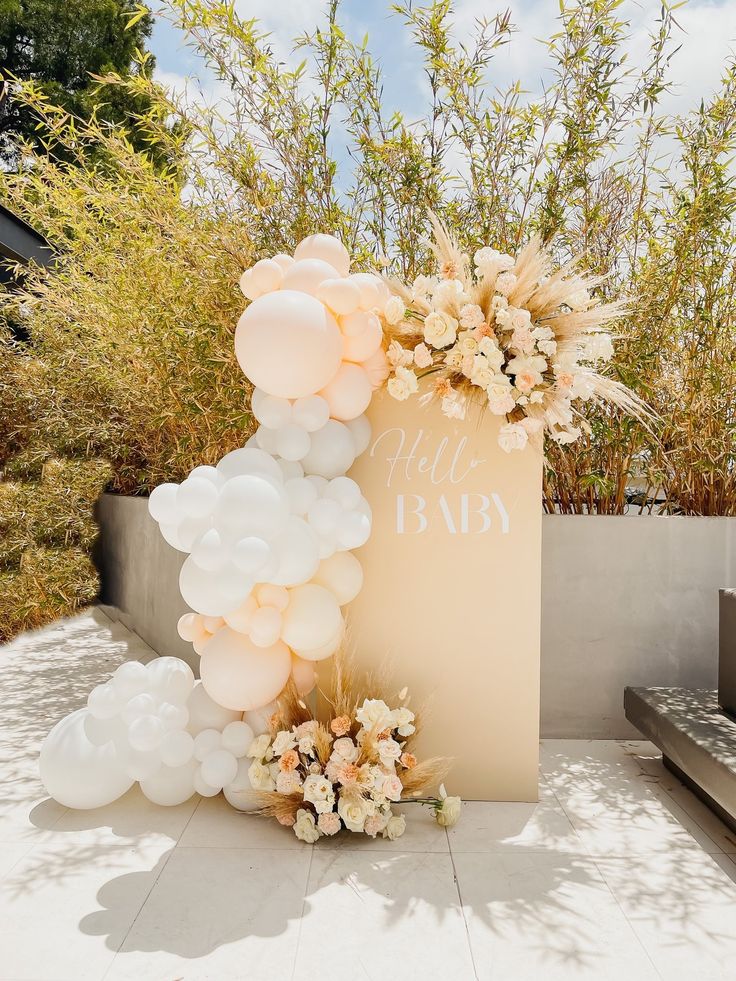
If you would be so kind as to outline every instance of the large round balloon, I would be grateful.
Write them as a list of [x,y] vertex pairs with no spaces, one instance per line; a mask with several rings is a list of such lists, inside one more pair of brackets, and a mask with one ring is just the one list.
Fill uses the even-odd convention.
[[198,761],[192,759],[187,763],[178,767],[163,766],[152,776],[142,780],[140,784],[143,794],[154,803],[163,806],[175,806],[188,800],[195,793],[194,778],[199,765]]
[[187,706],[189,713],[188,731],[195,736],[206,729],[215,729],[222,730],[230,723],[240,719],[241,713],[224,707],[213,700],[205,689],[201,681],[197,680],[187,702]]
[[323,428],[311,435],[311,449],[301,462],[306,473],[330,479],[346,473],[353,464],[355,457],[355,441],[346,425],[331,418]]
[[194,610],[206,616],[222,616],[236,609],[246,598],[252,589],[253,581],[231,563],[216,572],[200,569],[190,555],[185,561],[180,572],[179,582],[181,595],[187,604]]
[[254,385],[271,395],[295,399],[314,394],[326,385],[335,374],[341,362],[343,342],[336,320],[320,301],[310,295],[292,290],[280,290],[255,300],[239,319],[235,337],[235,353],[241,368]]
[[282,474],[278,464],[271,455],[254,446],[247,446],[227,453],[217,465],[216,471],[223,479],[244,475],[256,475],[269,478],[279,484],[282,480]]
[[283,614],[282,639],[297,653],[318,648],[331,640],[340,630],[343,622],[339,605],[333,593],[323,586],[309,583],[290,590],[289,604]]
[[248,772],[252,761],[249,757],[238,760],[238,768],[234,780],[223,788],[223,793],[230,806],[242,811],[252,811],[257,809],[261,806],[251,784]]
[[370,402],[372,393],[372,387],[368,375],[359,365],[344,361],[335,376],[320,393],[327,402],[330,408],[330,415],[335,419],[343,421],[352,420],[363,414]]
[[55,725],[42,744],[39,763],[41,780],[48,794],[64,806],[76,809],[87,809],[105,806],[123,795],[132,786],[133,781],[125,772],[114,743],[110,742],[100,745],[93,745],[85,732],[85,722],[89,714],[89,709],[81,709],[72,713]]
[[363,570],[359,561],[351,552],[344,551],[334,553],[330,558],[323,559],[312,581],[329,589],[341,606],[351,602],[359,593],[363,583]]
[[268,648],[258,647],[246,636],[225,627],[217,632],[207,646],[201,661],[201,680],[207,692],[218,704],[233,710],[247,711],[258,708],[272,701],[280,694],[287,682],[291,671],[290,653],[285,644],[279,642]]
[[278,565],[275,572],[269,578],[271,583],[284,586],[291,586],[307,582],[316,571],[319,563],[319,541],[315,533],[301,517],[293,515],[287,521],[285,530],[273,543],[274,551],[278,559]]

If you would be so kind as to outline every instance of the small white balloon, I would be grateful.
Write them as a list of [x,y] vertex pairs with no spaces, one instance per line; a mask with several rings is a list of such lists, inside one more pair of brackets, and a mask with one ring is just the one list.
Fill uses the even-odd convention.
[[189,717],[188,711],[185,705],[164,701],[159,707],[157,713],[158,718],[162,721],[164,728],[167,732],[173,730],[181,730],[185,728],[188,723]]
[[194,741],[192,736],[188,731],[176,730],[165,734],[160,745],[160,754],[162,763],[169,767],[176,767],[184,765],[194,758]]
[[205,729],[196,735],[194,739],[194,757],[201,762],[210,754],[221,747],[221,733],[215,729]]
[[292,515],[287,522],[285,530],[273,543],[274,551],[278,559],[278,567],[269,577],[269,581],[277,585],[291,586],[306,582],[312,577],[319,563],[319,540],[316,534],[302,518]]
[[248,773],[252,760],[248,758],[239,760],[235,779],[223,788],[224,797],[232,807],[245,812],[256,810],[261,806],[252,786]]
[[331,264],[335,269],[340,277],[347,277],[350,267],[350,256],[348,250],[341,241],[334,236],[324,233],[319,233],[308,236],[297,245],[294,254],[294,258],[297,262],[306,259],[316,259]]
[[327,280],[339,278],[337,270],[328,263],[316,258],[298,260],[286,271],[283,282],[283,289],[296,291],[308,294],[315,297],[319,294],[321,284]]
[[191,552],[192,558],[199,568],[209,571],[214,571],[222,568],[230,559],[230,548],[223,540],[220,532],[214,528],[210,528],[194,543]]
[[201,682],[197,680],[188,698],[187,705],[189,713],[189,722],[187,728],[190,733],[195,736],[202,731],[209,728],[220,731],[230,722],[239,720],[241,716],[240,712],[228,709],[218,704],[208,695]]
[[348,278],[324,280],[320,285],[317,295],[335,314],[342,315],[351,314],[359,309],[361,302],[361,295],[359,287]]
[[356,418],[348,421],[345,424],[353,436],[356,457],[362,454],[369,447],[371,436],[371,427],[366,415],[361,415]]
[[148,685],[148,674],[146,666],[140,662],[133,660],[119,666],[112,677],[112,685],[117,695],[124,701],[144,692]]
[[282,459],[278,459],[277,462],[282,473],[283,480],[286,481],[300,477],[302,477],[304,473],[303,468],[299,462]]
[[288,499],[281,483],[277,485],[256,475],[243,475],[228,479],[221,490],[216,512],[216,525],[221,531],[239,538],[251,535],[269,540],[282,531],[290,512]]
[[279,289],[283,280],[284,272],[281,264],[271,259],[262,259],[254,264],[250,271],[250,281],[259,292],[260,295]]
[[255,737],[253,730],[249,724],[243,721],[237,721],[228,724],[222,732],[222,747],[236,757],[244,757]]
[[317,395],[314,395],[295,400],[292,409],[292,418],[294,422],[309,432],[313,432],[322,428],[328,420],[330,415],[329,406],[325,399]]
[[371,528],[371,519],[358,511],[343,512],[338,522],[337,531],[337,542],[342,549],[354,549],[359,548],[367,542],[370,536]]
[[182,482],[177,491],[177,505],[181,512],[189,517],[200,518],[209,515],[215,506],[218,496],[218,488],[212,481],[202,477],[190,476]]
[[261,424],[255,434],[256,443],[261,450],[273,456],[277,455],[278,451],[278,430],[269,428]]
[[141,717],[154,714],[157,710],[158,706],[158,700],[149,692],[145,692],[131,698],[124,704],[121,712],[121,716],[123,720],[128,726]]
[[243,573],[230,563],[216,571],[207,571],[199,568],[190,555],[185,561],[180,572],[179,583],[181,595],[189,607],[204,615],[222,616],[234,610],[246,599],[252,588],[253,582]]
[[139,751],[144,753],[152,751],[158,748],[164,735],[165,731],[163,723],[157,715],[150,714],[136,718],[128,725],[128,741],[133,750]]
[[292,513],[301,516],[307,513],[310,507],[318,498],[318,491],[313,482],[306,478],[302,477],[285,481],[285,490],[289,499]]
[[195,773],[193,781],[195,791],[201,796],[206,797],[212,797],[217,795],[222,788],[220,787],[213,786],[207,783],[202,776],[200,767]]
[[290,591],[289,604],[283,615],[282,637],[285,643],[301,656],[301,651],[315,649],[328,642],[341,630],[343,622],[341,611],[333,593],[324,587],[310,583],[296,587]]
[[196,477],[208,480],[212,483],[219,489],[223,481],[222,475],[218,471],[216,467],[208,465],[199,465],[192,470],[189,476],[192,478]]
[[122,699],[110,682],[108,682],[97,686],[89,693],[87,703],[90,713],[96,718],[102,720],[110,719],[119,713],[124,703]]
[[290,400],[270,395],[259,389],[255,389],[252,397],[251,406],[253,414],[259,423],[270,429],[278,429],[289,423],[292,417],[292,409]]
[[272,547],[264,540],[258,537],[248,536],[237,541],[232,551],[232,561],[237,568],[250,575],[255,576],[265,567],[272,557]]
[[362,497],[361,491],[357,482],[346,476],[341,476],[331,480],[323,492],[325,497],[338,502],[343,509],[350,510],[357,507]]
[[238,763],[234,755],[225,749],[217,749],[208,755],[202,762],[200,773],[202,780],[206,783],[221,789],[227,784],[231,783],[237,775]]
[[244,712],[242,718],[252,729],[256,737],[269,731],[270,720],[278,710],[278,705],[274,701],[256,709]]
[[149,689],[165,701],[181,704],[185,703],[191,692],[195,683],[194,675],[189,665],[182,659],[170,656],[161,656],[150,661],[147,666]]
[[276,433],[275,442],[275,450],[278,455],[289,461],[299,461],[309,452],[311,441],[309,433],[297,423],[288,423],[280,428]]
[[353,464],[355,457],[355,444],[350,431],[343,423],[330,419],[322,429],[311,434],[311,445],[309,453],[301,460],[306,473],[322,476],[328,479],[336,477],[347,472]]
[[334,534],[337,530],[339,522],[343,513],[341,506],[336,500],[327,498],[320,498],[311,505],[307,516],[309,524],[320,537],[328,537]]
[[148,510],[152,517],[159,523],[175,524],[182,516],[177,505],[178,484],[169,482],[159,485],[151,492],[148,502]]
[[256,475],[272,479],[278,483],[282,482],[282,475],[278,465],[272,456],[253,446],[249,446],[232,451],[224,456],[217,465],[217,471],[225,480],[242,475]]
[[195,793],[194,778],[199,766],[196,761],[191,760],[182,765],[176,766],[164,765],[153,775],[140,782],[141,790],[147,799],[160,806],[174,806],[184,803]]
[[312,581],[329,589],[335,596],[339,605],[342,606],[352,601],[359,593],[363,583],[363,570],[359,561],[350,551],[338,552],[322,561]]

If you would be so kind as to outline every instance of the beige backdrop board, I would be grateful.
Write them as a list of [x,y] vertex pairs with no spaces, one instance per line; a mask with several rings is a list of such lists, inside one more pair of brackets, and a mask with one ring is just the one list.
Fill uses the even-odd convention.
[[398,686],[408,685],[415,706],[431,695],[431,709],[419,746],[422,755],[451,755],[455,760],[447,791],[471,799],[536,801],[537,797],[538,753],[541,544],[541,455],[530,448],[506,455],[496,443],[500,421],[477,408],[465,421],[447,420],[435,402],[423,407],[416,397],[400,404],[384,393],[375,396],[368,413],[373,429],[371,444],[351,471],[374,511],[371,541],[357,552],[365,571],[364,589],[349,607],[350,636],[361,667],[375,666],[390,654],[392,674]]

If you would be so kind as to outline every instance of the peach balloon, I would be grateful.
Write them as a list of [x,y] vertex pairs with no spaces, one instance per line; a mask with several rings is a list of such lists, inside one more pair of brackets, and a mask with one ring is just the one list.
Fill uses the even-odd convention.
[[356,418],[364,412],[370,403],[372,392],[371,382],[367,374],[360,365],[344,362],[331,382],[319,393],[327,402],[330,408],[330,417],[342,421],[346,421]]
[[348,334],[343,329],[343,356],[346,361],[361,363],[376,353],[381,346],[383,339],[383,329],[377,316],[371,313],[366,313],[357,315],[364,319],[364,329],[359,334]]
[[341,611],[333,593],[324,587],[310,583],[295,587],[290,592],[289,604],[283,614],[282,639],[299,655],[303,649],[310,650],[319,648],[331,641],[342,628],[344,623]]
[[284,253],[280,253],[272,256],[272,261],[278,263],[284,273],[295,261],[293,257]]
[[278,642],[270,647],[258,647],[246,636],[224,626],[210,641],[201,660],[201,681],[208,695],[223,708],[240,711],[249,711],[262,707],[275,699],[285,687],[291,672],[291,655],[285,644]]
[[374,390],[381,387],[388,377],[389,373],[389,364],[383,349],[379,348],[375,354],[361,363],[361,367],[366,373]]
[[321,286],[324,281],[338,277],[338,273],[333,266],[318,259],[305,259],[296,262],[288,268],[284,276],[282,285],[284,289],[294,290],[317,296]]
[[370,273],[357,273],[350,276],[351,281],[357,285],[361,294],[361,308],[367,311],[376,308],[382,308],[390,297],[390,293],[388,288],[381,278],[374,274]]
[[294,256],[296,260],[309,259],[319,259],[332,265],[338,271],[338,275],[343,277],[348,275],[350,266],[350,256],[345,246],[334,236],[322,233],[318,233],[307,237],[299,243],[295,250]]
[[303,697],[309,694],[315,687],[317,680],[317,675],[313,662],[305,661],[292,653],[292,676],[299,695]]
[[334,595],[340,607],[352,601],[361,590],[363,582],[363,570],[359,561],[351,551],[338,551],[331,556],[322,560],[312,581],[329,589]]
[[255,264],[251,270],[251,281],[262,294],[279,289],[284,276],[284,271],[280,265],[271,259],[262,259]]
[[241,368],[254,385],[271,395],[291,399],[302,398],[316,393],[332,379],[340,366],[343,341],[337,322],[320,301],[306,294],[288,289],[283,289],[254,300],[240,318],[235,335],[235,353]]
[[334,655],[343,643],[344,635],[344,627],[341,628],[330,641],[318,647],[310,649],[300,649],[293,652],[303,660],[316,662],[326,659]]
[[349,279],[329,279],[322,282],[316,295],[332,310],[338,314],[344,315],[353,313],[359,309],[361,301],[361,295],[358,286]]

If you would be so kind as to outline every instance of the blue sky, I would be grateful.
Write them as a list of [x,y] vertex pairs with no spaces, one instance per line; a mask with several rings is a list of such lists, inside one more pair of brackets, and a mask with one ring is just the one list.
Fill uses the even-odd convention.
[[[707,99],[717,85],[725,59],[734,51],[736,38],[736,0],[693,0],[675,13],[682,30],[678,33],[682,48],[673,61],[674,92],[664,98],[663,107],[670,111],[682,111],[697,105],[702,97]],[[371,51],[384,69],[386,103],[391,109],[401,110],[409,119],[423,111],[426,91],[420,60],[399,17],[392,13],[387,0],[343,0],[340,22],[357,41],[367,32]],[[538,90],[545,71],[544,52],[537,39],[547,37],[558,29],[559,0],[510,0],[497,5],[486,0],[455,0],[455,19],[459,37],[467,33],[478,16],[490,17],[509,6],[518,31],[511,43],[496,56],[493,81],[503,85],[518,78],[528,91]],[[247,18],[255,17],[271,36],[274,48],[282,60],[297,62],[303,55],[292,55],[294,37],[324,21],[326,0],[238,0],[238,13]],[[185,47],[183,37],[164,20],[158,19],[150,45],[157,59],[157,72],[161,81],[176,88],[183,86],[185,78],[197,75],[205,92],[216,98],[216,88],[197,57]],[[639,63],[645,56],[648,31],[652,28],[660,7],[659,0],[624,0],[620,15],[631,22],[630,62]]]

